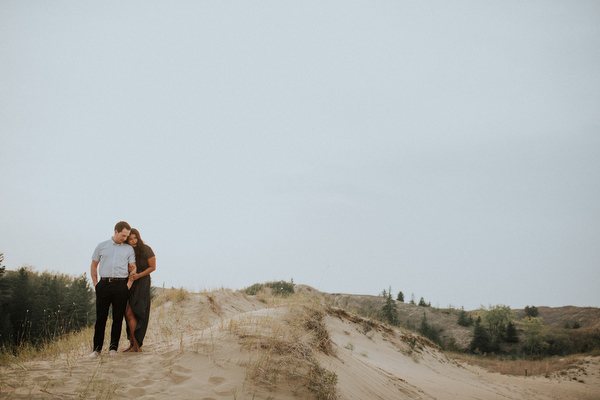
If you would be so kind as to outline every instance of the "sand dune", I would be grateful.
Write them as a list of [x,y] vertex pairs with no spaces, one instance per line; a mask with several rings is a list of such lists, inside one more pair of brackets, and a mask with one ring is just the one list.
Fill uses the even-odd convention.
[[[512,377],[489,373],[477,368],[460,364],[447,358],[436,346],[417,336],[363,320],[340,309],[326,308],[323,321],[331,341],[328,351],[310,350],[310,332],[288,332],[290,309],[301,305],[282,302],[268,305],[258,298],[228,291],[218,291],[213,293],[193,294],[186,301],[166,303],[154,309],[143,353],[125,353],[112,357],[88,358],[91,337],[58,357],[2,366],[0,384],[0,398],[22,399],[31,398],[62,399],[71,398],[154,399],[280,399],[317,398],[304,384],[300,374],[308,363],[316,363],[337,376],[336,396],[342,399],[600,399],[600,357],[588,357],[580,370],[552,377]],[[294,354],[306,355],[306,360],[290,360],[280,346],[266,344],[269,340],[297,347]]]

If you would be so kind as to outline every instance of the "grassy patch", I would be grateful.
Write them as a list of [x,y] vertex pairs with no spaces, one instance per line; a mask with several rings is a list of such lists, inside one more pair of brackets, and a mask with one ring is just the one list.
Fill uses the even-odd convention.
[[481,367],[490,372],[516,376],[540,376],[549,377],[555,374],[561,375],[570,369],[578,369],[583,362],[581,356],[557,357],[547,358],[538,360],[522,359],[510,359],[500,356],[480,356],[461,353],[446,353],[448,357],[473,365]]
[[240,337],[243,348],[251,354],[247,366],[247,375],[248,379],[272,391],[284,383],[288,384],[293,393],[302,398],[313,397],[317,399],[329,400],[336,399],[337,374],[325,368],[319,360],[321,354],[330,355],[334,352],[330,338],[324,322],[325,313],[320,304],[313,301],[296,297],[289,300],[285,307],[285,315],[277,317],[258,317],[253,320],[230,324],[229,329]]

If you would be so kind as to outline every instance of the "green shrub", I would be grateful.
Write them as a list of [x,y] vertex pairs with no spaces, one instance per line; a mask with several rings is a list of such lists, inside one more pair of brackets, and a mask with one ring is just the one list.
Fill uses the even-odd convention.
[[534,318],[539,316],[539,311],[537,307],[533,306],[526,306],[524,310],[525,312],[525,316],[528,317],[532,317]]
[[245,293],[249,295],[256,295],[266,287],[271,289],[273,295],[277,295],[286,297],[290,295],[295,293],[294,288],[294,284],[289,282],[281,281],[274,281],[261,284],[263,283],[256,283],[242,290]]

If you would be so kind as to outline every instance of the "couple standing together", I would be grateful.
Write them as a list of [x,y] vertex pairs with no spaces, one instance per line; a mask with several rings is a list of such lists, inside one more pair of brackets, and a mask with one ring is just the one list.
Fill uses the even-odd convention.
[[152,249],[143,242],[137,229],[132,229],[127,222],[121,221],[115,225],[113,238],[98,244],[93,254],[91,265],[91,276],[96,294],[96,318],[92,357],[97,357],[102,350],[109,311],[111,304],[113,309],[113,318],[110,343],[109,347],[110,355],[116,355],[121,334],[123,318],[127,319],[127,335],[131,346],[124,352],[136,352],[140,351],[147,329],[150,310],[150,290],[151,284],[150,275],[156,268],[156,260]]

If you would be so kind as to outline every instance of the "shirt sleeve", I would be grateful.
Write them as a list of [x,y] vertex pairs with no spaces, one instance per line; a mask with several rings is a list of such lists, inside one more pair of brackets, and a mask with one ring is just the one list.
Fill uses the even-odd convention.
[[128,264],[134,263],[136,262],[135,253],[133,247],[130,247],[127,259],[128,259]]
[[100,262],[100,244],[98,244],[95,249],[92,256],[92,260],[97,261],[95,262]]

